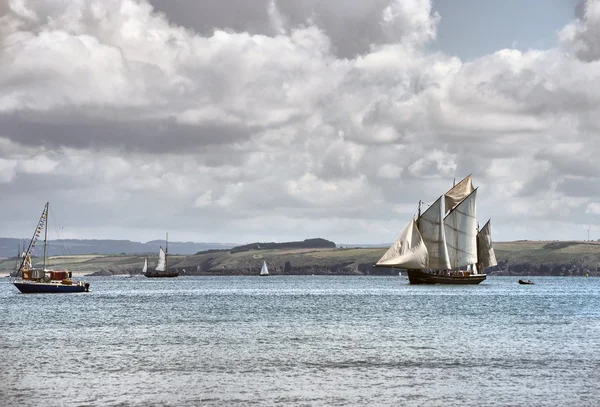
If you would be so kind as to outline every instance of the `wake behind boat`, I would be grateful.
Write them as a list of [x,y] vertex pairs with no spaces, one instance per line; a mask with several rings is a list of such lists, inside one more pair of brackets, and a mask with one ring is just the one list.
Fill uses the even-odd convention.
[[178,277],[179,273],[175,270],[171,272],[168,267],[168,235],[167,233],[166,240],[165,251],[161,246],[159,250],[159,259],[156,268],[152,270],[147,268],[147,259],[145,260],[144,269],[144,275],[149,278],[159,278]]
[[[16,277],[13,283],[18,290],[22,293],[64,293],[85,292],[89,292],[89,283],[72,280],[72,272],[68,271],[58,271],[46,269],[47,261],[47,236],[48,232],[47,223],[49,208],[49,203],[46,203],[42,214],[32,238],[26,251],[24,251],[18,268]],[[31,255],[35,248],[42,230],[44,230],[43,263],[41,268],[34,268]]]
[[476,219],[476,201],[477,189],[472,186],[471,174],[440,196],[422,215],[420,200],[417,220],[412,219],[399,237],[382,257],[374,266],[406,269],[410,284],[479,284],[487,278],[484,269],[497,264],[491,238],[491,225],[489,220],[479,231]]

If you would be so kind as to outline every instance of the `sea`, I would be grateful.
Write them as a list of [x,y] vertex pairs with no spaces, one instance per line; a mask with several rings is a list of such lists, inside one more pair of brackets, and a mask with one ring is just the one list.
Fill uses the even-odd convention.
[[596,406],[600,405],[600,278],[532,277],[536,285],[518,285],[518,277],[490,277],[478,286],[413,286],[402,276],[274,276],[188,277],[167,279],[88,277],[92,292],[73,294],[20,294],[7,277],[0,280],[0,406]]

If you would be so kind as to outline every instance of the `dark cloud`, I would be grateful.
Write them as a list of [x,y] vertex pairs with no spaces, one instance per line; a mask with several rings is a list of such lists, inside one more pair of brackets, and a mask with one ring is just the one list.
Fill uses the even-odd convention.
[[350,58],[367,53],[373,44],[382,44],[397,41],[412,28],[408,22],[402,23],[392,31],[387,30],[382,23],[382,16],[385,8],[391,4],[391,0],[349,0],[341,2],[336,0],[261,0],[254,1],[238,0],[205,0],[201,2],[186,0],[173,1],[169,0],[151,0],[151,4],[159,11],[164,12],[171,21],[192,29],[203,35],[211,35],[215,29],[227,29],[271,36],[279,34],[274,27],[273,15],[270,15],[269,10],[274,5],[284,27],[288,29],[309,24],[314,24],[321,28],[330,38],[336,55],[345,58]]
[[41,146],[48,148],[72,147],[79,149],[103,149],[108,148],[130,152],[135,151],[143,153],[190,153],[212,145],[228,144],[248,140],[252,134],[253,129],[229,126],[219,123],[212,125],[188,125],[179,123],[173,119],[163,119],[127,120],[124,112],[118,112],[122,120],[110,120],[111,114],[100,117],[74,112],[35,112],[25,111],[11,114],[0,114],[0,135],[21,144],[32,147]]

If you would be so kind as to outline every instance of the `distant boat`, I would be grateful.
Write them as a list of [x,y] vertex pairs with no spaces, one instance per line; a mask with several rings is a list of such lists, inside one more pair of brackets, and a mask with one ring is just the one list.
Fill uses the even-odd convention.
[[146,256],[145,260],[141,273],[141,274],[145,274],[147,272],[148,266],[148,261]]
[[[165,251],[161,246],[159,250],[159,259],[156,267],[154,270],[150,269],[145,271],[144,275],[149,278],[157,278],[176,277],[180,274],[176,270],[170,271],[168,267],[168,235],[167,233],[166,240]],[[147,269],[147,261],[145,264]]]
[[[49,208],[49,204],[47,201],[34,233],[29,243],[27,250],[22,253],[20,262],[15,279],[13,283],[17,289],[23,293],[64,293],[89,292],[89,282],[72,281],[72,272],[66,270],[62,271],[49,270],[46,268],[47,262],[48,218]],[[41,268],[34,268],[31,255],[37,243],[42,230],[44,230],[43,262]]]
[[535,283],[533,281],[529,280],[518,280],[518,283],[524,285],[534,285]]
[[268,276],[270,275],[266,264],[266,261],[263,261],[263,265],[260,272],[259,276]]
[[382,257],[374,266],[381,267],[406,269],[410,284],[479,284],[487,278],[484,269],[497,264],[491,238],[491,225],[489,220],[479,231],[476,219],[476,202],[477,188],[473,187],[470,174],[440,197],[421,215],[421,200],[419,204],[417,220],[412,219],[399,237]]

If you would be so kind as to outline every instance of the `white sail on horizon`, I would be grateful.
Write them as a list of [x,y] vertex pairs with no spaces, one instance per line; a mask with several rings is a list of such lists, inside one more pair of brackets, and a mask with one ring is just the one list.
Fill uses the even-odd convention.
[[269,275],[268,266],[267,268],[266,261],[263,261],[263,265],[262,267],[259,275],[262,276],[264,276]]
[[451,268],[456,269],[477,263],[477,231],[476,208],[476,202],[477,188],[473,192],[452,209],[444,219],[444,223],[447,247]]
[[477,235],[478,251],[478,265],[482,271],[484,268],[491,267],[497,265],[497,262],[494,249],[492,245],[491,230],[491,220],[488,221],[479,232]]
[[161,245],[159,252],[159,258],[158,263],[155,270],[158,271],[165,271],[166,255]]
[[378,266],[391,266],[409,269],[421,269],[427,267],[428,263],[428,253],[427,248],[413,218],[411,221],[403,231],[399,237],[386,252],[376,264]]
[[141,272],[144,273],[148,272],[147,271],[147,264],[148,266],[147,258],[145,258],[144,266],[143,267]]
[[419,218],[417,222],[419,231],[428,252],[428,268],[437,270],[444,269],[450,269],[450,262],[448,254],[445,231],[443,218],[442,197],[441,195]]

